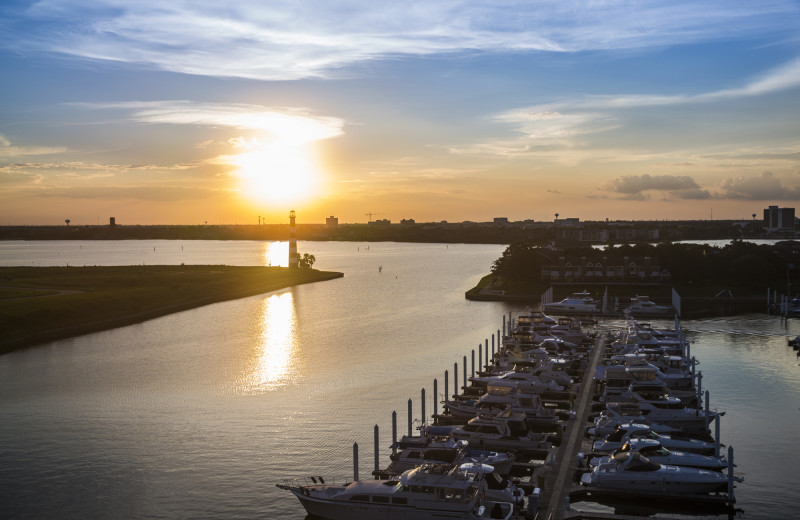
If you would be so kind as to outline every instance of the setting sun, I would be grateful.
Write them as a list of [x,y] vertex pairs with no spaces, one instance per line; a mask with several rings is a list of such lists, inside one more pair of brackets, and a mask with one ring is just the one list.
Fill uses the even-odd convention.
[[284,142],[276,142],[232,157],[231,161],[237,168],[236,174],[239,178],[242,194],[255,202],[264,203],[297,203],[311,198],[315,193],[320,177],[319,169],[315,163],[313,151],[308,143],[298,144],[291,144]]

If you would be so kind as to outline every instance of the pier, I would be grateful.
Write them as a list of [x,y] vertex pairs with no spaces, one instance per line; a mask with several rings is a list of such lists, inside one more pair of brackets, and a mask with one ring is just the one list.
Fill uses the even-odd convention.
[[[585,335],[580,345],[573,344],[571,353],[581,364],[580,374],[572,370],[573,383],[561,390],[538,391],[537,395],[550,419],[529,419],[529,432],[539,432],[549,440],[546,446],[532,445],[529,450],[522,446],[515,450],[517,457],[509,472],[516,486],[526,496],[527,506],[518,508],[516,518],[555,520],[569,519],[630,520],[646,517],[617,514],[585,512],[574,506],[583,502],[599,502],[634,503],[641,500],[670,506],[681,505],[695,509],[729,512],[734,508],[734,482],[741,482],[733,474],[733,447],[728,447],[727,492],[700,493],[670,492],[663,488],[657,490],[608,488],[580,483],[581,475],[589,471],[586,454],[595,455],[588,428],[593,417],[609,403],[599,398],[612,399],[616,394],[603,393],[614,380],[598,380],[595,374],[608,373],[610,369],[597,369],[603,365],[616,367],[615,373],[626,368],[613,364],[630,345],[630,334],[635,337],[637,333],[619,331],[623,338],[597,333],[596,324],[591,325],[595,327],[592,336]],[[451,413],[450,408],[463,401],[476,402],[479,396],[491,394],[487,386],[477,386],[478,376],[509,373],[501,368],[514,365],[513,375],[524,374],[526,370],[515,367],[549,363],[569,354],[556,350],[546,363],[543,344],[556,349],[565,347],[546,340],[539,344],[532,340],[533,312],[530,316],[520,316],[516,323],[512,316],[504,317],[502,331],[488,339],[478,344],[476,369],[476,350],[471,351],[472,366],[468,376],[466,354],[459,371],[458,363],[444,373],[444,400],[439,404],[439,380],[433,380],[433,413],[429,421],[425,410],[426,392],[424,388],[420,391],[422,420],[417,427],[419,434],[414,436],[412,399],[408,403],[408,433],[399,444],[397,437],[397,412],[392,413],[392,461],[403,442],[423,446],[426,434],[444,435],[470,420],[464,416]],[[692,434],[716,439],[715,458],[720,459],[719,416],[709,411],[709,391],[701,389],[702,373],[695,372],[695,363],[676,318],[674,331],[664,331],[671,339],[664,340],[673,350],[680,349],[680,354],[665,357],[684,359],[686,375],[692,386],[681,391],[686,400],[698,404],[693,421],[700,424]],[[386,479],[393,472],[381,468],[379,448],[379,432],[376,424],[373,477]],[[656,333],[645,324],[637,325],[641,338]],[[481,441],[474,447],[502,451],[497,445]],[[358,479],[358,446],[354,445],[354,479]],[[531,361],[524,362],[520,352],[535,352]],[[716,432],[713,438],[709,431],[710,421],[714,421]],[[510,406],[501,416],[513,413]],[[452,394],[449,386],[452,373]],[[440,414],[438,404],[444,405]],[[459,386],[459,373],[463,384]]]

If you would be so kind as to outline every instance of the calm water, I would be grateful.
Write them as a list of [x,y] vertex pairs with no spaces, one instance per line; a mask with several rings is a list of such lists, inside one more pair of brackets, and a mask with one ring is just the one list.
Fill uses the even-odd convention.
[[[360,472],[364,478],[371,472],[373,426],[380,425],[381,465],[388,464],[392,410],[397,410],[400,433],[406,430],[408,398],[413,399],[415,418],[420,416],[420,389],[426,387],[428,415],[433,410],[432,380],[439,379],[439,398],[443,393],[443,372],[460,361],[502,325],[502,314],[524,310],[507,304],[467,302],[463,297],[502,252],[504,246],[424,244],[299,242],[299,252],[315,254],[318,268],[345,272],[344,278],[196,309],[123,328],[52,343],[0,357],[0,516],[16,518],[68,517],[183,518],[305,518],[298,500],[274,485],[283,478],[313,475],[352,478],[352,445],[357,442],[361,451]],[[795,441],[800,423],[800,367],[794,351],[786,345],[786,336],[800,333],[798,324],[760,315],[687,322],[713,407],[729,412],[723,419],[722,440],[735,446],[738,470],[747,480],[736,489],[742,519],[794,517],[797,478],[793,473],[800,461]],[[286,243],[190,241],[122,241],[118,242],[0,242],[0,265],[67,265],[186,264],[280,265],[286,257]]]

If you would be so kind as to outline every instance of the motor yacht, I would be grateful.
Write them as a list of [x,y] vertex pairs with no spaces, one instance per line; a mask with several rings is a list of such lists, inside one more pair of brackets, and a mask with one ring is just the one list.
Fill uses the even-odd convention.
[[672,450],[704,454],[712,454],[715,450],[715,444],[701,440],[679,435],[678,433],[663,434],[653,431],[648,425],[637,423],[620,424],[615,431],[608,435],[605,439],[593,442],[593,451],[609,453],[620,448],[627,442],[633,439],[650,439],[660,442],[662,446]]
[[701,494],[728,489],[728,477],[719,471],[659,464],[636,452],[624,452],[616,455],[605,462],[596,466],[589,472],[582,474],[581,484],[609,490],[616,490],[625,493]]
[[[516,458],[513,453],[474,449],[470,447],[468,442],[463,440],[458,441],[448,436],[442,440],[435,439],[425,444],[424,443],[407,445],[394,453],[390,456],[391,462],[383,472],[388,475],[399,475],[406,471],[425,464],[458,464],[469,463],[491,465],[499,475],[508,475]],[[403,445],[402,441],[391,446],[395,449]]]
[[589,461],[590,465],[594,466],[608,462],[612,458],[624,453],[636,452],[659,464],[699,468],[716,471],[722,471],[728,468],[728,462],[723,458],[695,453],[669,450],[662,445],[658,440],[642,438],[634,438],[625,443],[619,450],[615,450],[610,456],[594,458]]
[[582,292],[574,293],[558,302],[547,303],[542,306],[545,313],[560,314],[593,314],[601,312],[597,301],[593,299],[587,290]]
[[500,451],[512,450],[520,453],[543,452],[552,447],[552,443],[546,434],[530,432],[527,426],[525,414],[514,412],[509,408],[498,414],[488,415],[481,414],[470,420],[466,425],[454,427],[452,431],[453,437],[460,440],[467,440],[471,446]]
[[311,483],[303,481],[287,481],[276,486],[291,492],[298,498],[308,514],[330,520],[373,520],[377,518],[423,520],[450,518],[468,520],[500,519],[509,520],[514,513],[513,501],[493,500],[491,496],[506,496],[506,490],[491,490],[485,470],[477,471],[471,466],[456,466],[436,464],[427,464],[407,471],[398,477],[384,480],[361,480],[339,485],[325,483],[323,479],[313,478]]
[[624,313],[636,316],[666,316],[675,315],[676,309],[671,305],[660,305],[655,303],[647,296],[636,296],[630,299],[630,305],[623,310]]

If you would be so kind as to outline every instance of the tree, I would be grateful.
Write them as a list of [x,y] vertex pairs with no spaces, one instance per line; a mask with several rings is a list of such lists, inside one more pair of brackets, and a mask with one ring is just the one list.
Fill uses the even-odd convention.
[[312,268],[312,267],[316,260],[315,256],[306,253],[298,260],[298,266],[301,268]]

